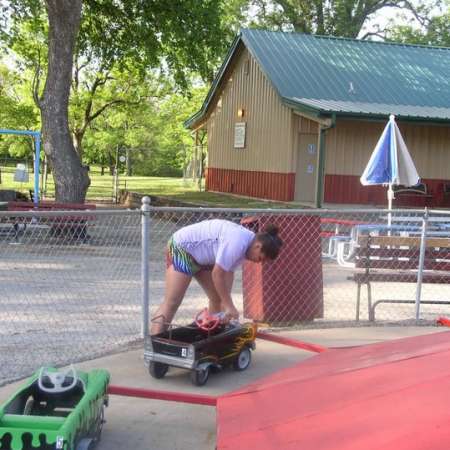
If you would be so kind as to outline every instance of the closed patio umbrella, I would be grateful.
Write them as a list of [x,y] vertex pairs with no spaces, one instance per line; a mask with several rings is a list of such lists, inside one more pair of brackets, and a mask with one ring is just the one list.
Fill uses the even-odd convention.
[[[393,185],[413,186],[419,184],[420,178],[398,127],[395,121],[395,115],[390,115],[389,121],[384,130],[372,153],[369,161],[360,179],[362,185],[388,185],[387,198],[388,196],[388,209],[392,210],[392,201],[394,197]],[[391,218],[391,213],[388,217],[390,226]]]
[[[388,225],[391,226],[391,217],[392,201],[394,197],[393,185],[413,186],[419,184],[420,178],[395,120],[395,115],[390,115],[389,121],[382,134],[360,179],[363,185],[388,185]],[[416,319],[419,318],[423,264],[423,260],[425,249],[424,243],[426,230],[425,224],[422,231],[421,247],[420,250],[420,260],[418,270],[418,276],[416,290]]]

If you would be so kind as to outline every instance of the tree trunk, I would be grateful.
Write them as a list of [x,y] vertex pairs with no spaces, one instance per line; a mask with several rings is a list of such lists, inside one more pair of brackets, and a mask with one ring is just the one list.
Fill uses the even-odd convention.
[[82,161],[83,155],[83,147],[82,143],[84,136],[84,131],[76,130],[74,133],[74,144],[75,150],[78,155],[80,159],[80,161]]
[[129,148],[126,148],[126,175],[128,176],[132,176],[132,163],[131,159],[130,150]]
[[115,163],[111,154],[108,154],[108,159],[109,175],[113,176],[114,174]]
[[40,103],[43,137],[43,148],[52,166],[55,185],[55,197],[58,202],[66,202],[83,203],[90,181],[87,170],[82,166],[80,158],[75,149],[69,129],[68,118],[68,107],[72,74],[74,47],[80,24],[82,4],[82,0],[46,0],[46,5],[49,22],[49,30],[48,71],[44,91]]

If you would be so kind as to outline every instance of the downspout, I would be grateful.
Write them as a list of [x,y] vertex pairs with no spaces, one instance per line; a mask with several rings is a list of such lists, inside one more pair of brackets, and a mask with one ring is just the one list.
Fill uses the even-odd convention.
[[322,206],[324,186],[324,180],[325,158],[326,147],[325,142],[325,136],[327,131],[335,127],[336,123],[336,116],[333,112],[330,124],[326,126],[319,124],[319,144],[318,167],[318,173],[316,191],[316,208],[321,208]]

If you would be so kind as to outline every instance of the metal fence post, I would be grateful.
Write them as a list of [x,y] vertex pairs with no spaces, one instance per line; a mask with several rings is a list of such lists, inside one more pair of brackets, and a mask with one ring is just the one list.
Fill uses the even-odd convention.
[[416,293],[415,310],[416,320],[419,320],[420,316],[420,310],[421,292],[423,275],[425,254],[426,248],[426,239],[428,219],[428,210],[426,207],[425,209],[422,222],[422,226],[420,246],[419,262],[417,280]]
[[141,215],[141,272],[142,294],[142,337],[145,339],[149,331],[149,242],[150,220],[150,199],[147,195],[142,198]]

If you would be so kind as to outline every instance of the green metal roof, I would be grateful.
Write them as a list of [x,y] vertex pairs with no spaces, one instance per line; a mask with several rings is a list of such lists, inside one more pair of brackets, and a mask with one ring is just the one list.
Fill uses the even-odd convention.
[[245,29],[236,38],[200,111],[185,123],[188,127],[203,117],[226,69],[239,43],[244,43],[284,102],[290,106],[323,115],[335,113],[339,115],[381,117],[391,114],[411,120],[421,119],[435,121],[450,121],[450,48],[398,44],[292,33]]

